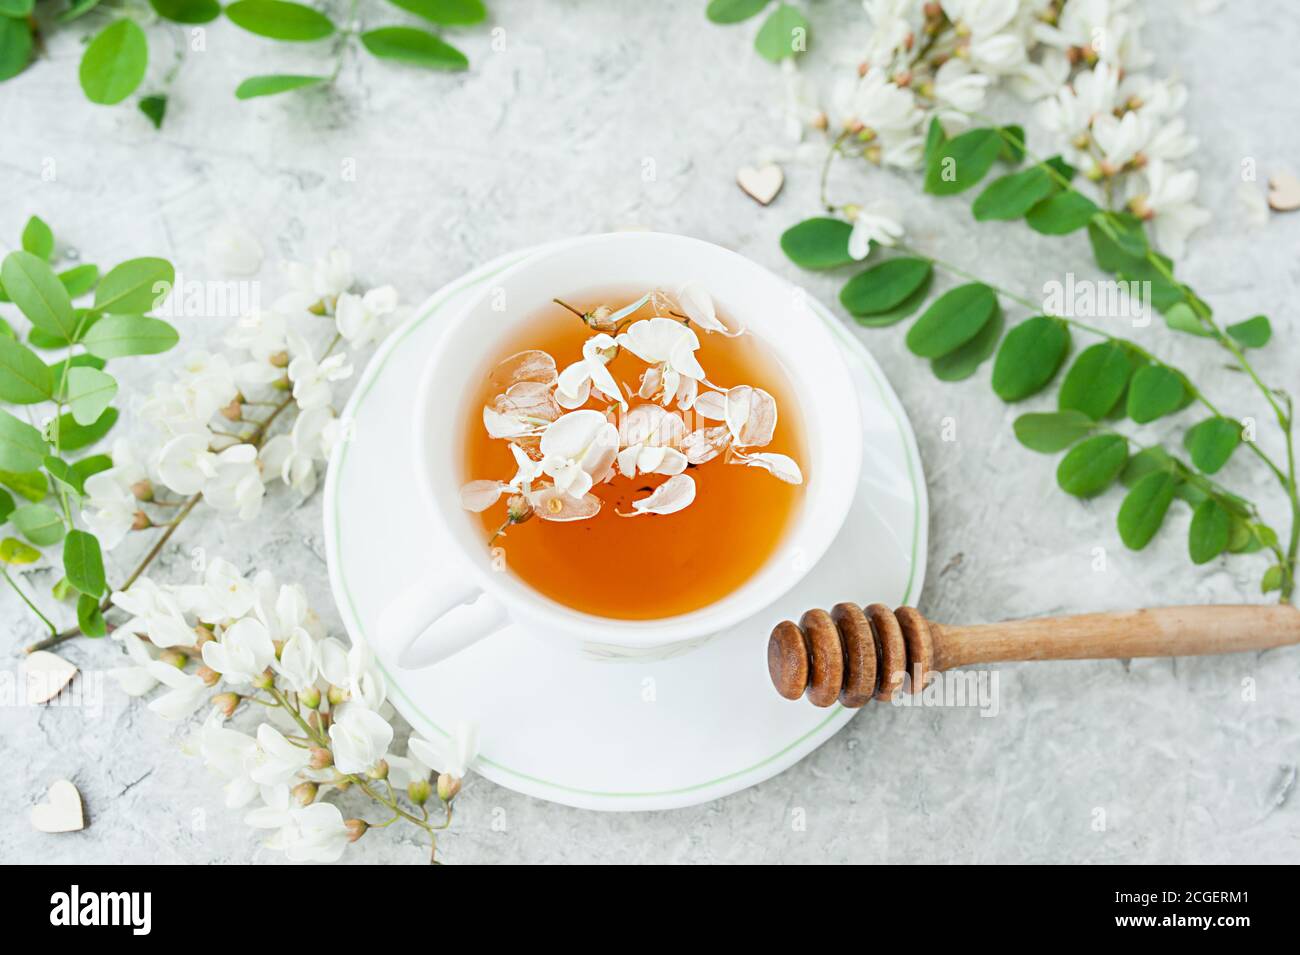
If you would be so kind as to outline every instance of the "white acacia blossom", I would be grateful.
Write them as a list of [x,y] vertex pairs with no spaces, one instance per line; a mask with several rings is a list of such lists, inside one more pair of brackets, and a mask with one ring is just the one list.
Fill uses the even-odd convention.
[[[250,580],[225,559],[210,560],[201,581],[163,586],[143,576],[125,591],[114,594],[114,602],[134,615],[113,633],[127,654],[124,663],[109,674],[130,696],[149,696],[148,709],[167,720],[185,720],[206,704],[212,708],[188,747],[222,780],[228,808],[248,808],[243,820],[254,828],[273,831],[268,846],[282,850],[291,861],[313,862],[334,861],[369,828],[363,820],[346,818],[338,805],[325,799],[336,791],[342,801],[364,788],[388,819],[401,797],[418,809],[432,798],[447,806],[454,797],[478,750],[475,725],[461,722],[445,743],[411,739],[405,757],[390,751],[395,733],[387,715],[383,677],[368,649],[361,643],[350,648],[325,634],[301,587],[278,582],[264,570]],[[250,716],[247,732],[227,723]],[[432,774],[449,774],[433,786]]]
[[[1144,73],[1153,60],[1140,41],[1144,18],[1137,0],[938,0],[864,0],[868,28],[858,46],[862,53],[855,77],[842,79],[831,92],[831,121],[818,111],[786,109],[785,120],[797,115],[808,128],[825,129],[841,153],[878,165],[914,169],[922,165],[927,132],[936,120],[951,137],[973,124],[992,122],[980,114],[993,90],[1004,88],[1035,104],[1029,140],[1040,156],[1059,154],[1080,171],[1077,184],[1087,192],[1092,181],[1098,203],[1121,211],[1128,200],[1137,214],[1151,222],[1155,243],[1166,252],[1180,255],[1188,235],[1209,220],[1195,202],[1196,174],[1170,165],[1193,159],[1198,145],[1179,116],[1187,94],[1181,84]],[[852,257],[865,258],[871,242],[889,244],[903,233],[896,216],[880,218],[865,204],[841,208],[853,223]],[[1050,144],[1038,147],[1040,132],[1045,132]]]

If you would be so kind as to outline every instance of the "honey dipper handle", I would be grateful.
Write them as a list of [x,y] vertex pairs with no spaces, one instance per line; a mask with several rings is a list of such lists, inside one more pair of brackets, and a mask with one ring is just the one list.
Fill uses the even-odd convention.
[[1287,605],[1203,605],[1042,618],[972,626],[930,625],[935,637],[936,669],[990,662],[1062,659],[1086,659],[1184,656],[1260,650],[1300,643],[1300,609]]

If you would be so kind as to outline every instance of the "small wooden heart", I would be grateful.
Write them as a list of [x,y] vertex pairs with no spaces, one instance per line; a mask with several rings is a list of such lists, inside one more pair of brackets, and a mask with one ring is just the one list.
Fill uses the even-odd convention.
[[1272,176],[1269,180],[1268,204],[1273,210],[1285,212],[1300,209],[1300,180],[1290,173],[1282,172]]
[[76,666],[53,653],[46,651],[37,651],[28,655],[22,663],[24,688],[28,705],[45,703],[57,696],[60,691],[71,682],[77,671]]
[[34,806],[31,811],[32,825],[39,831],[50,833],[77,831],[85,827],[81,796],[71,781],[60,779],[51,784],[48,791],[48,801]]
[[769,205],[780,191],[784,182],[783,170],[775,164],[768,164],[761,167],[742,167],[737,174],[737,183],[744,192],[763,206]]

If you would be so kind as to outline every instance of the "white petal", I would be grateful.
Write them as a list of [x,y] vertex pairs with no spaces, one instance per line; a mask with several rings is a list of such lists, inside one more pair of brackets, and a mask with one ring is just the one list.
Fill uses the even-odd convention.
[[603,413],[589,409],[570,412],[553,421],[541,437],[540,448],[545,457],[577,458],[584,453],[608,423]]
[[556,380],[557,368],[555,361],[548,353],[538,350],[527,350],[508,357],[498,364],[490,376],[490,382],[500,390],[504,391],[518,382],[533,381],[551,384]]
[[620,516],[632,516],[636,514],[651,514],[666,515],[682,510],[694,501],[696,493],[696,485],[692,478],[684,474],[678,474],[668,479],[646,498],[633,502],[634,514],[625,514]]
[[698,416],[709,420],[724,421],[726,416],[726,397],[725,393],[714,391],[706,391],[698,396],[693,405],[693,409]]
[[482,512],[496,503],[508,486],[496,481],[482,480],[467,482],[460,490],[460,501],[463,509],[473,512]]
[[596,515],[602,507],[601,500],[592,494],[587,494],[576,496],[564,493],[551,485],[531,493],[529,499],[536,515],[543,520],[558,522],[564,522],[587,519]]
[[802,484],[803,480],[801,471],[797,463],[791,458],[782,454],[764,452],[748,455],[739,455],[736,460],[747,465],[761,468],[784,482],[796,485]]
[[708,331],[726,332],[726,328],[717,317],[713,299],[706,289],[698,282],[689,282],[681,287],[678,292],[678,301],[682,311],[692,322]]

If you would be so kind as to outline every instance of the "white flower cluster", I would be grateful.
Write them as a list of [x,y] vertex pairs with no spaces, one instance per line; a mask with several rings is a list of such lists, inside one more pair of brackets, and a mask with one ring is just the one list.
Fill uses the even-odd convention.
[[[602,307],[581,317],[596,333],[584,342],[580,358],[560,371],[553,356],[539,350],[526,350],[508,358],[493,371],[492,382],[502,390],[481,413],[489,437],[508,441],[517,469],[510,481],[474,480],[462,487],[461,502],[465,509],[481,513],[509,494],[507,524],[519,523],[534,515],[551,522],[594,518],[603,504],[592,488],[617,476],[660,475],[668,477],[646,497],[632,501],[632,510],[619,516],[666,515],[680,511],[695,501],[696,485],[685,469],[724,455],[727,462],[757,467],[791,484],[802,484],[802,472],[790,456],[760,451],[772,441],[777,420],[776,400],[765,390],[743,384],[724,389],[710,382],[695,353],[701,344],[695,329],[735,337],[718,317],[711,295],[697,283],[688,283],[673,300],[663,292],[651,292],[618,310]],[[646,365],[635,385],[616,381],[608,365],[624,349]],[[633,320],[636,313],[649,306],[655,317]],[[692,413],[701,426],[691,429],[686,414]]]
[[[311,266],[292,264],[286,268],[291,291],[277,300],[271,310],[242,316],[226,339],[230,353],[192,352],[171,381],[159,383],[138,410],[155,428],[153,440],[115,443],[111,468],[86,479],[84,520],[107,550],[119,544],[129,530],[149,527],[152,521],[139,504],[155,500],[155,490],[164,489],[185,498],[196,495],[215,508],[247,520],[258,516],[267,484],[278,478],[306,497],[316,488],[318,463],[327,459],[340,434],[333,403],[333,385],[353,374],[347,356],[332,349],[341,340],[358,349],[379,340],[402,314],[395,290],[389,285],[356,295],[349,255],[338,250]],[[321,323],[323,316],[337,332],[323,354],[297,329]],[[289,431],[267,439],[267,424],[291,405],[299,412]]]
[[[163,687],[147,707],[167,720],[185,719],[207,702],[214,708],[195,737],[195,749],[225,783],[226,805],[240,809],[260,800],[244,817],[249,826],[274,831],[269,844],[296,861],[333,861],[366,830],[360,820],[346,820],[337,805],[321,799],[330,790],[381,779],[390,798],[394,787],[405,790],[418,807],[434,791],[428,782],[436,769],[440,774],[436,792],[445,803],[453,798],[477,751],[474,727],[462,724],[448,741],[437,743],[412,737],[405,757],[389,752],[394,736],[383,677],[365,646],[348,647],[325,635],[300,586],[278,584],[265,570],[249,580],[227,561],[215,559],[208,563],[201,583],[166,587],[142,577],[126,591],[113,593],[113,603],[131,615],[112,635],[125,648],[130,664],[108,671],[129,695],[140,696]],[[225,725],[245,698],[274,705],[248,708],[267,718],[248,734]]]
[[[856,79],[839,83],[831,93],[829,115],[812,104],[804,80],[789,66],[785,121],[802,135],[802,126],[837,127],[873,163],[911,169],[921,166],[929,123],[936,117],[950,135],[969,126],[994,87],[1003,87],[1036,104],[1035,119],[1056,141],[1054,148],[1095,184],[1108,208],[1124,204],[1140,218],[1152,221],[1158,245],[1175,258],[1182,253],[1188,234],[1208,221],[1209,213],[1194,204],[1198,173],[1175,166],[1197,148],[1179,115],[1187,95],[1182,85],[1140,73],[1152,60],[1139,39],[1144,19],[1133,0],[863,0],[871,26]],[[854,255],[865,258],[871,241],[892,246],[903,232],[891,208],[878,204],[855,209]]]

